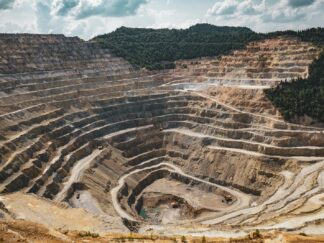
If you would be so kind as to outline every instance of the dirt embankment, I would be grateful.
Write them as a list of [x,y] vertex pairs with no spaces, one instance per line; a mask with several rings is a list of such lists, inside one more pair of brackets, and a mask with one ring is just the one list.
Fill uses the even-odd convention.
[[102,243],[106,242],[117,243],[126,243],[130,242],[135,243],[180,243],[184,242],[191,243],[200,243],[204,242],[209,243],[239,242],[250,243],[262,242],[267,243],[274,243],[279,242],[292,243],[296,242],[303,243],[315,243],[324,242],[324,237],[290,234],[278,232],[264,233],[257,231],[251,233],[245,237],[224,239],[226,238],[212,238],[201,236],[194,237],[190,236],[162,236],[150,234],[148,235],[129,233],[118,234],[114,233],[100,235],[89,231],[78,231],[56,230],[44,227],[44,226],[33,222],[21,220],[14,220],[16,221],[4,222],[0,222],[0,242],[15,242],[52,243],[83,242],[95,242]]

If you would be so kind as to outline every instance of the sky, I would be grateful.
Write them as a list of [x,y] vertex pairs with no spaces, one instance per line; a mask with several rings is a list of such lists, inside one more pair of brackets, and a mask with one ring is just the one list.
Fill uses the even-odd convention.
[[257,32],[266,32],[291,29],[297,30],[315,27],[324,27],[324,0],[0,0],[0,33],[58,33],[70,36],[78,36],[86,40],[101,34],[110,32],[121,26],[152,28],[186,28],[198,23],[208,23],[221,26],[246,26]]

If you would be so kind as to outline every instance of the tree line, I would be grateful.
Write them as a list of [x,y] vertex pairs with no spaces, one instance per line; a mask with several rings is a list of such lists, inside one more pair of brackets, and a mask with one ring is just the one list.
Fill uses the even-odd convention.
[[324,53],[323,51],[318,59],[314,61],[310,68],[310,73],[308,78],[304,79],[300,78],[289,82],[282,82],[276,87],[265,91],[267,96],[271,101],[279,110],[286,120],[293,120],[298,117],[306,115],[315,119],[320,122],[324,122]]
[[188,59],[229,54],[231,51],[244,48],[250,42],[280,36],[289,36],[298,37],[304,41],[310,41],[321,46],[324,42],[324,28],[315,28],[302,31],[281,31],[265,34],[257,33],[246,27],[228,27],[216,26],[208,24],[198,24],[186,29],[156,29],[132,28],[122,27],[111,33],[98,36],[93,39],[101,44],[104,48],[108,48],[116,55],[124,58],[130,62],[135,68],[160,69],[175,68],[174,61],[181,59]]
[[184,30],[168,29],[154,29],[132,28],[122,27],[111,33],[95,37],[94,40],[99,42],[103,47],[111,50],[115,55],[123,57],[136,67],[141,68],[153,69],[174,68],[174,61],[181,59],[188,59],[211,56],[216,56],[226,54],[233,50],[244,48],[247,43],[253,39],[254,32],[247,28],[243,27],[219,27],[207,24],[199,24]]

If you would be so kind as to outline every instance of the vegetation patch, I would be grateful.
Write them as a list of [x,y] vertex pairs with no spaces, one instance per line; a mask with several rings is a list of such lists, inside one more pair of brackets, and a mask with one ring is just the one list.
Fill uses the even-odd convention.
[[308,41],[320,45],[324,44],[324,28],[314,28],[303,31],[281,31],[265,34],[257,33],[246,27],[238,27],[216,26],[208,24],[198,24],[186,29],[155,29],[133,28],[122,27],[111,33],[97,36],[93,40],[99,42],[102,47],[110,49],[116,55],[125,58],[136,68],[146,68],[150,70],[170,69],[175,67],[174,61],[182,59],[189,59],[229,54],[233,50],[243,49],[248,42],[283,36],[297,37],[304,41]]
[[308,78],[304,79],[299,78],[290,82],[282,82],[276,87],[265,91],[266,95],[271,101],[279,110],[286,120],[293,120],[306,115],[320,122],[324,122],[324,51],[320,56],[310,67],[310,74]]
[[99,236],[99,234],[90,232],[91,231],[84,231],[86,232],[81,232],[77,235],[80,237],[87,237],[98,238]]
[[182,29],[178,30],[174,29],[153,29],[131,28],[122,27],[111,33],[95,37],[94,40],[98,41],[103,47],[111,49],[113,53],[126,59],[132,64],[137,67],[144,67],[148,69],[154,69],[175,68],[174,61],[181,59],[189,59],[208,56],[215,56],[228,53],[235,49],[244,48],[246,43],[252,40],[255,33],[250,29],[243,27],[219,27],[207,24],[199,24],[186,29]]

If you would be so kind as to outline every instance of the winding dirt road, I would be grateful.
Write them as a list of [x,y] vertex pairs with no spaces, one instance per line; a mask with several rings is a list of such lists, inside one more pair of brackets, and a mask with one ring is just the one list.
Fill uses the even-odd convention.
[[156,165],[147,167],[146,168],[136,169],[122,176],[118,181],[118,185],[114,188],[111,191],[113,205],[117,213],[123,218],[133,221],[138,221],[134,217],[129,214],[123,209],[121,207],[118,200],[118,193],[125,183],[126,178],[132,175],[143,171],[152,169],[160,167],[163,165],[167,167],[170,172],[174,172],[178,174],[196,181],[204,183],[208,185],[214,186],[223,190],[231,194],[237,199],[233,205],[226,210],[229,211],[238,210],[249,206],[251,198],[250,196],[239,191],[228,188],[215,183],[209,182],[193,176],[189,175],[184,172],[178,167],[172,164],[166,162],[162,162]]

